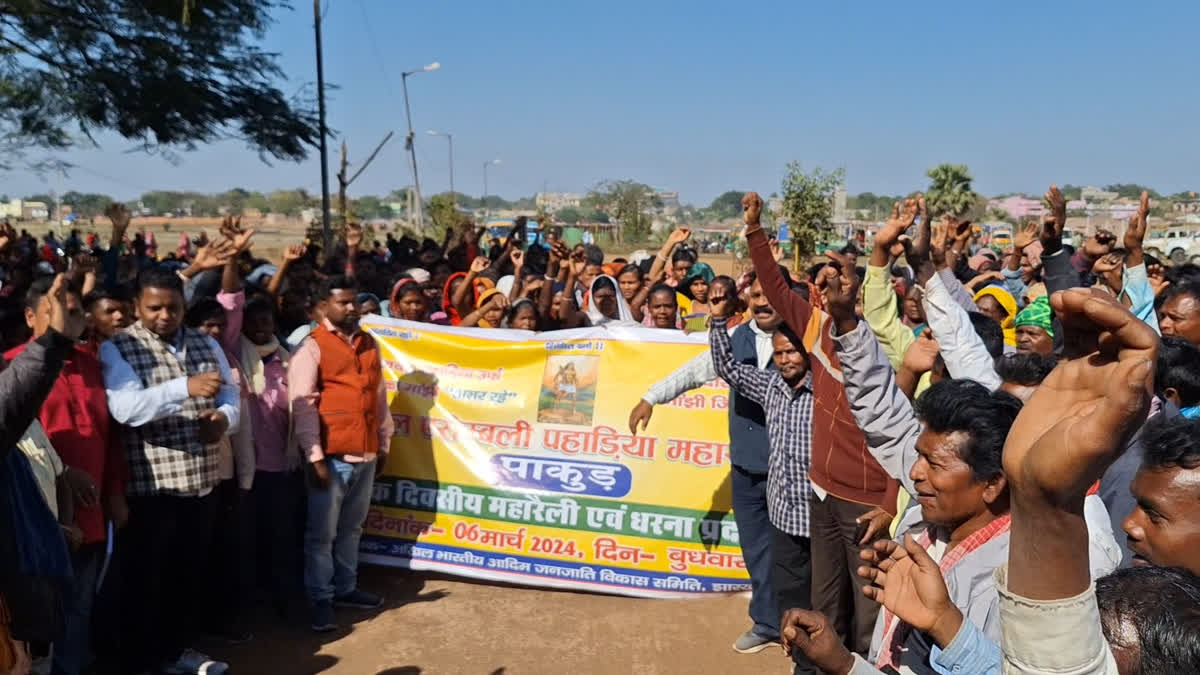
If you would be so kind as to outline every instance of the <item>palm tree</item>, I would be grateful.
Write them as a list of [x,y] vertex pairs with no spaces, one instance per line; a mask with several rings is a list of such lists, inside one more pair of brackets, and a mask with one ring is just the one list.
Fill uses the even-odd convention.
[[951,214],[961,217],[974,206],[978,196],[973,190],[971,183],[972,179],[967,166],[943,163],[928,170],[926,174],[931,180],[926,196],[929,211],[934,214]]

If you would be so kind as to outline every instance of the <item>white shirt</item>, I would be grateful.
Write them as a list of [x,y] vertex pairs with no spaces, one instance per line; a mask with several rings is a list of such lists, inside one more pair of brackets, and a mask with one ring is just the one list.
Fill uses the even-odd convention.
[[[153,421],[181,413],[185,402],[189,397],[186,375],[155,386],[146,387],[134,369],[121,355],[118,349],[109,341],[101,345],[99,355],[103,368],[103,374],[110,412],[118,423],[133,427],[143,426]],[[240,406],[240,390],[220,345],[210,337],[205,337],[217,361],[223,383],[215,398],[217,408],[228,420],[227,436],[238,429]],[[179,344],[166,343],[165,348],[183,364],[185,355]]]
[[[671,401],[686,392],[700,387],[718,377],[710,352],[705,351],[690,360],[652,386],[642,398],[651,405],[660,405]],[[752,319],[748,324],[755,338],[757,368],[764,369],[769,364],[773,356],[772,338],[774,333],[762,330]]]

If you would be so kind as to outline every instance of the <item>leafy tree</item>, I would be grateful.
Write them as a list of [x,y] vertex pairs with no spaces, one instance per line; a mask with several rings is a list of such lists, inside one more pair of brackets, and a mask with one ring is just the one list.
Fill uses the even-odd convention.
[[260,192],[254,191],[247,197],[244,203],[244,209],[255,209],[261,212],[265,212],[269,211],[269,206],[265,195]]
[[239,214],[243,212],[246,207],[246,202],[250,196],[250,192],[242,188],[234,188],[220,195],[219,199],[223,202],[222,206],[228,207],[232,213]]
[[1104,187],[1105,191],[1116,192],[1120,198],[1139,199],[1142,191],[1147,191],[1151,199],[1161,199],[1161,195],[1151,188],[1137,184],[1111,184]]
[[623,239],[629,242],[645,241],[651,232],[652,218],[648,212],[650,208],[661,206],[661,201],[649,186],[630,180],[609,181],[598,183],[588,195],[587,201],[590,206],[607,214],[621,224]]
[[573,207],[565,207],[556,211],[554,215],[556,220],[568,224],[576,224],[582,220],[584,216],[580,209]]
[[781,188],[783,197],[782,212],[779,216],[789,224],[789,232],[801,257],[815,254],[818,240],[828,237],[831,232],[835,193],[844,184],[845,170],[839,168],[829,173],[817,167],[808,173],[804,172],[799,162],[788,162]]
[[737,218],[741,213],[741,199],[746,191],[727,191],[714,199],[708,208],[711,215],[718,219]]
[[274,54],[257,47],[271,22],[271,11],[287,6],[283,0],[231,0],[211,1],[118,0],[77,2],[20,0],[0,5],[0,131],[0,147],[11,154],[30,147],[61,149],[76,144],[73,128],[88,136],[99,130],[112,130],[147,147],[194,149],[195,145],[234,136],[241,138],[263,154],[290,160],[303,159],[320,134],[313,105],[287,98],[275,84],[284,77]]
[[290,216],[298,216],[303,209],[307,207],[310,200],[306,191],[299,189],[292,190],[277,190],[270,193],[266,196],[269,212]]
[[435,237],[440,238],[445,232],[458,224],[462,220],[462,215],[455,207],[454,198],[449,192],[437,194],[430,198],[427,210],[435,230]]
[[847,197],[847,209],[860,210],[865,210],[871,212],[873,217],[885,218],[892,206],[901,197],[895,196],[879,195],[869,192],[865,192],[857,195]]
[[386,207],[381,198],[371,195],[364,195],[353,200],[351,209],[354,217],[361,219],[371,219],[390,218],[392,214],[390,208]]
[[71,206],[74,213],[81,217],[94,217],[102,215],[106,207],[115,200],[107,195],[91,193],[81,193],[74,191],[68,191],[61,196],[62,204]]
[[607,213],[598,209],[592,209],[583,220],[587,222],[601,223],[606,224],[611,222],[611,221]]
[[926,194],[926,198],[931,214],[938,215],[947,213],[961,216],[970,211],[980,196],[973,191],[971,183],[973,179],[965,165],[959,165],[943,163],[928,170],[925,174],[932,180]]
[[1072,201],[1081,199],[1082,197],[1081,192],[1083,187],[1075,185],[1067,184],[1061,187],[1060,190],[1067,201]]

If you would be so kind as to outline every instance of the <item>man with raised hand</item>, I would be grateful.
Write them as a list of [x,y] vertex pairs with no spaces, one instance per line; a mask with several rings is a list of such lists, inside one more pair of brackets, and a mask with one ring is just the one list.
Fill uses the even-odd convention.
[[[752,586],[749,614],[754,625],[734,641],[733,650],[745,654],[760,652],[778,639],[779,609],[771,579],[772,562],[770,547],[773,529],[768,512],[767,498],[769,444],[764,413],[760,404],[748,398],[731,385],[729,415],[731,501],[738,530],[738,538]],[[730,335],[734,359],[738,364],[751,365],[763,370],[773,370],[773,336],[782,320],[769,303],[756,276],[752,270],[748,292],[748,302],[752,320],[743,322]],[[654,406],[668,403],[684,393],[702,386],[718,377],[711,350],[698,355],[652,386],[635,405],[630,415],[630,431],[635,434],[649,424]],[[718,287],[709,300],[715,304],[732,297]]]
[[[770,574],[780,612],[794,607],[809,608],[812,600],[810,525],[810,474],[814,399],[807,353],[799,337],[787,325],[781,325],[772,337],[774,371],[736,361],[726,324],[734,306],[733,297],[724,297],[712,305],[712,322],[709,337],[712,360],[718,374],[734,389],[761,407],[765,414],[769,451],[766,493],[769,518],[773,527],[770,540],[770,553],[773,563]],[[812,672],[811,665],[797,651],[795,673]]]
[[[72,567],[75,574],[72,598],[68,605],[67,629],[62,639],[55,642],[53,660],[55,673],[77,673],[84,668],[89,650],[91,615],[99,570],[104,557],[105,520],[122,529],[129,518],[125,495],[125,455],[120,443],[110,432],[110,419],[100,363],[92,351],[79,343],[65,360],[61,371],[38,416],[46,437],[67,467],[75,520],[83,538],[80,546],[72,552]],[[57,280],[47,277],[34,282],[26,296],[26,320],[33,333],[31,341],[7,352],[5,358],[11,361],[50,330],[56,304],[50,293]],[[67,335],[74,338],[82,333],[86,321],[78,288],[68,287],[63,290],[68,314]]]
[[[754,266],[768,301],[800,339],[808,355],[814,397],[812,455],[809,479],[812,489],[811,510],[813,577],[813,607],[833,617],[834,625],[855,652],[867,650],[878,607],[864,601],[857,589],[863,584],[856,574],[858,547],[884,534],[896,510],[899,485],[869,452],[865,438],[852,413],[843,378],[830,317],[792,290],[776,261],[760,221],[764,201],[753,191],[743,197],[745,232]],[[865,534],[858,528],[867,522]]]
[[1125,441],[1142,424],[1149,404],[1158,340],[1153,330],[1108,294],[1093,289],[1074,289],[1053,294],[1051,305],[1064,326],[1067,356],[1036,391],[1015,422],[1004,447],[1004,468],[1010,485],[1012,520],[1008,566],[996,571],[1007,673],[1117,673],[1117,663],[1104,635],[1087,561],[1088,535],[1082,507],[1088,491],[1125,447]]

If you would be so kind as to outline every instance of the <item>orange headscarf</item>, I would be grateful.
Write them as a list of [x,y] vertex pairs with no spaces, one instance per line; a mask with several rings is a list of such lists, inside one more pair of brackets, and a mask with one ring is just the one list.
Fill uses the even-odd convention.
[[462,318],[458,310],[453,306],[451,289],[453,282],[457,279],[463,279],[467,276],[465,272],[455,272],[448,277],[444,285],[442,297],[442,310],[446,315],[451,325],[457,326],[461,324]]

